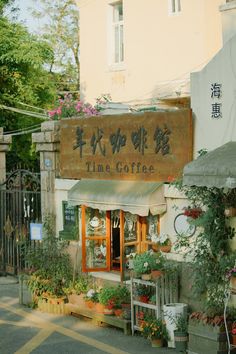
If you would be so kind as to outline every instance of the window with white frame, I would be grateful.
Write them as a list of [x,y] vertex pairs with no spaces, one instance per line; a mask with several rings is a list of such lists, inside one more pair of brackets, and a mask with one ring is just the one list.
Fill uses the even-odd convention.
[[169,0],[169,9],[171,14],[176,14],[181,12],[181,0]]
[[124,49],[123,28],[123,2],[119,2],[112,5],[113,11],[112,21],[113,31],[113,55],[112,62],[116,64],[118,63],[122,63],[124,60]]

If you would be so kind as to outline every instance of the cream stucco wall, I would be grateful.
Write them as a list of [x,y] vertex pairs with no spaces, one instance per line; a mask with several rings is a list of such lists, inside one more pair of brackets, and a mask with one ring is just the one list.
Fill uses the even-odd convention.
[[169,15],[168,8],[168,0],[123,0],[124,20],[124,42],[125,60],[123,64],[119,66],[111,65],[109,54],[111,50],[110,42],[111,38],[111,27],[109,22],[112,0],[77,0],[80,11],[80,34],[81,96],[87,101],[93,103],[96,98],[104,93],[110,93],[113,101],[120,101],[124,102],[163,97],[170,94],[170,86],[173,80],[181,80],[174,85],[174,91],[181,91],[182,81],[189,77],[189,73],[199,68],[202,64],[207,62],[218,51],[222,44],[221,27],[221,17],[218,6],[226,2],[222,0],[181,0],[182,12],[176,15]]

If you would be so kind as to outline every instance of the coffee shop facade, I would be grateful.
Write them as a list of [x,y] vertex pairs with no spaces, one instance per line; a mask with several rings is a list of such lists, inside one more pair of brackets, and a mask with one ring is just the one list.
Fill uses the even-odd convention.
[[[123,279],[128,272],[130,260],[134,254],[146,251],[153,247],[152,236],[156,235],[167,234],[173,246],[177,227],[182,227],[181,223],[177,226],[177,218],[183,215],[183,208],[187,206],[187,200],[169,185],[170,181],[181,176],[184,165],[192,160],[192,119],[191,110],[186,109],[151,112],[135,114],[107,115],[73,119],[65,119],[60,122],[60,177],[55,180],[55,191],[57,230],[61,237],[70,240],[70,249],[78,268],[82,265],[82,271],[91,272],[95,275],[108,274],[118,275],[118,279]],[[175,252],[169,252],[168,257],[176,258]]]

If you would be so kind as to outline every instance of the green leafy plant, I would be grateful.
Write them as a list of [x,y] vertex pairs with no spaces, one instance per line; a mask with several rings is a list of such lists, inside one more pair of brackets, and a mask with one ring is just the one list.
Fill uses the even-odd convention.
[[117,307],[121,307],[121,304],[129,304],[131,301],[131,295],[129,289],[125,286],[118,285],[118,287],[116,289],[115,297],[116,305]]
[[117,295],[115,287],[103,287],[100,291],[98,295],[98,299],[101,304],[107,307],[111,307],[110,308],[114,307],[114,306],[116,302],[116,297]]
[[202,301],[206,311],[212,314],[223,313],[224,306],[225,292],[228,286],[228,280],[226,276],[226,272],[233,268],[236,257],[236,253],[231,251],[229,247],[229,241],[235,234],[235,230],[228,225],[224,212],[225,206],[225,194],[223,189],[192,186],[184,186],[181,180],[172,184],[184,193],[191,202],[192,207],[200,209],[204,211],[195,219],[191,219],[191,223],[197,227],[197,231],[193,237],[187,237],[183,234],[177,236],[177,241],[174,249],[180,252],[183,250],[185,255],[191,263],[192,269],[193,283],[192,290]]
[[93,277],[81,274],[80,274],[77,279],[74,280],[69,282],[68,287],[64,287],[63,290],[66,295],[77,294],[75,295],[86,294],[90,287],[92,283],[92,278]]
[[145,252],[140,254],[136,254],[133,260],[133,268],[135,273],[139,276],[143,274],[150,273],[152,269],[153,270],[163,270],[164,266],[165,260],[164,256],[159,252],[154,252],[151,250]]
[[55,217],[51,215],[46,215],[43,227],[43,241],[34,248],[30,248],[27,253],[26,259],[32,271],[28,283],[28,287],[32,290],[35,297],[48,296],[58,297],[64,295],[64,288],[67,287],[72,279],[72,266],[69,254],[67,252],[67,245],[65,242],[59,241],[54,232],[54,227]]
[[175,316],[167,316],[169,317],[172,324],[174,324],[175,328],[175,330],[179,332],[186,333],[188,330],[188,319],[187,315],[183,314],[179,314]]

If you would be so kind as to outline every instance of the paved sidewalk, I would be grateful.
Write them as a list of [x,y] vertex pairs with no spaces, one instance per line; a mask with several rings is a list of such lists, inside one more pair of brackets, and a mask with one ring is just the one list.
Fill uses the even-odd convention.
[[111,327],[99,327],[92,324],[91,320],[72,316],[53,315],[34,310],[24,306],[19,305],[18,292],[18,283],[16,278],[0,276],[0,354],[26,354],[30,353],[35,354],[99,354],[105,353],[118,354],[135,354],[139,353],[152,354],[173,354],[178,353],[174,350],[169,348],[152,348],[149,342],[145,339],[138,335],[132,336],[125,336],[121,330]]

